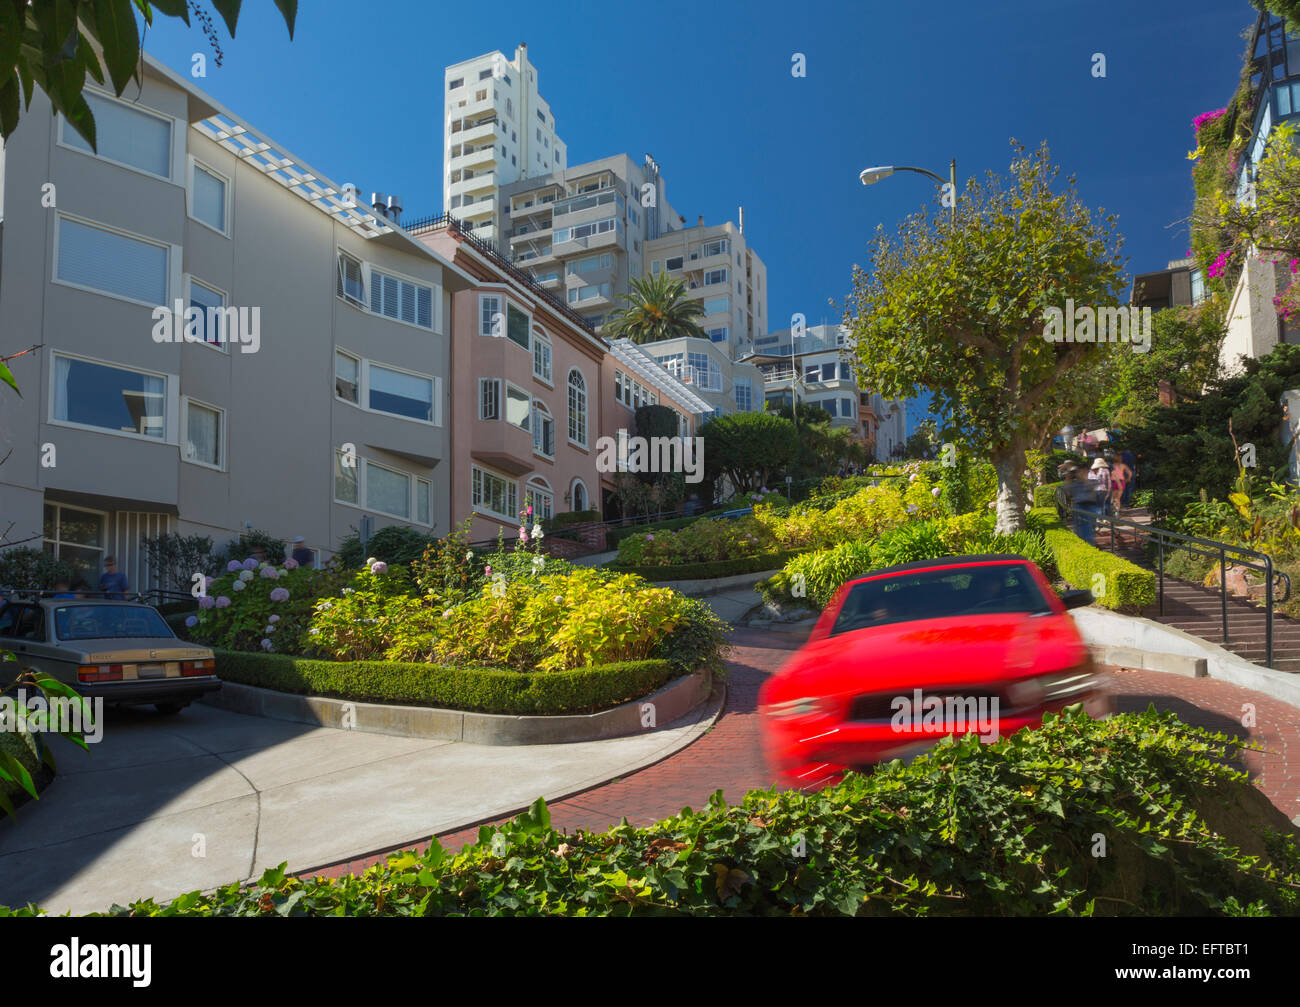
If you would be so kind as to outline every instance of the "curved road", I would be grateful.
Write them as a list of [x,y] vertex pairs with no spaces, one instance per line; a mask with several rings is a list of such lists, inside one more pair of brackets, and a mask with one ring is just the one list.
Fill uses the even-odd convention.
[[[729,663],[727,704],[714,727],[686,748],[652,766],[549,805],[553,825],[561,831],[604,830],[626,817],[633,825],[647,825],[679,812],[685,806],[700,808],[720,787],[733,802],[749,790],[772,783],[760,751],[756,709],[759,686],[801,644],[804,636],[739,627],[730,636],[735,649]],[[1118,712],[1138,712],[1154,702],[1158,708],[1174,710],[1185,722],[1228,734],[1246,734],[1263,745],[1265,751],[1245,753],[1244,761],[1263,793],[1292,820],[1300,819],[1300,709],[1264,695],[1213,678],[1194,679],[1153,671],[1108,669],[1107,682]],[[383,862],[388,853],[325,866],[301,874],[336,876]],[[443,845],[454,849],[477,840],[478,826],[438,836]],[[1255,726],[1245,730],[1241,726],[1245,704],[1253,704]]]

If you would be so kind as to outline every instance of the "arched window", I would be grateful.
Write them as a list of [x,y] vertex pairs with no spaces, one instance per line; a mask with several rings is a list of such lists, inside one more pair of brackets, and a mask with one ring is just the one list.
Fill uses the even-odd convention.
[[548,482],[540,476],[532,476],[528,481],[525,488],[525,504],[533,508],[532,516],[534,521],[549,520],[554,514],[554,495]]
[[574,367],[568,374],[568,440],[584,448],[587,446],[587,395],[585,377]]
[[548,383],[552,382],[552,346],[548,336],[541,328],[535,327],[533,331],[533,370],[534,376]]
[[532,405],[532,427],[535,451],[548,457],[553,457],[555,452],[554,421],[551,412],[545,403],[539,399],[534,399]]
[[581,479],[574,479],[571,491],[571,509],[574,511],[584,511],[588,509],[588,498],[587,489]]

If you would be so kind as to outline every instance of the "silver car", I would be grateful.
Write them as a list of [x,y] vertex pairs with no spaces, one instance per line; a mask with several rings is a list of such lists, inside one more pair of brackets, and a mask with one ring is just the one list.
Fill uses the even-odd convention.
[[12,650],[22,667],[45,672],[89,698],[102,697],[106,705],[154,704],[161,713],[175,713],[203,694],[220,688],[212,650],[179,640],[159,613],[147,604],[98,598],[34,597],[6,601],[0,609],[0,647]]

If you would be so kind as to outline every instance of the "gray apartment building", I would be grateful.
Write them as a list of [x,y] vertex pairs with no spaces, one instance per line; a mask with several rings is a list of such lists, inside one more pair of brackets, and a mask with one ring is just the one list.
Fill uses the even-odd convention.
[[23,397],[0,391],[0,496],[1,530],[71,561],[94,583],[106,554],[115,554],[133,589],[151,587],[140,539],[164,531],[210,535],[218,548],[249,526],[287,538],[299,535],[324,558],[354,529],[400,523],[437,534],[448,531],[449,302],[472,280],[347,191],[315,171],[161,64],[145,56],[141,89],[120,100],[89,86],[87,95],[98,123],[98,154],[66,125],[40,92],[0,155],[0,348],[9,353],[39,343],[40,349],[11,363]]

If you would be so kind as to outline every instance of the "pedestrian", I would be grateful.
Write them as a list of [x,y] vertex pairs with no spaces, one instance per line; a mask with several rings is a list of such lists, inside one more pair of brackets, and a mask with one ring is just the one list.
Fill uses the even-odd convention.
[[1117,458],[1112,465],[1110,476],[1111,480],[1110,500],[1112,513],[1118,515],[1123,504],[1123,499],[1132,475],[1131,470],[1122,460]]
[[104,563],[105,571],[99,579],[99,588],[103,596],[111,600],[125,600],[128,584],[126,576],[118,571],[115,556],[105,556]]
[[1111,492],[1111,475],[1110,468],[1102,457],[1096,457],[1093,462],[1087,477],[1095,490],[1100,509],[1105,513],[1109,513],[1109,508]]
[[1132,451],[1126,448],[1120,452],[1120,459],[1128,469],[1129,475],[1124,490],[1122,501],[1123,506],[1128,506],[1137,477],[1137,459]]
[[89,596],[90,589],[84,578],[78,577],[72,586],[72,591],[75,597],[79,599],[83,599]]
[[299,566],[309,568],[314,567],[315,559],[313,551],[305,546],[305,540],[303,536],[297,536],[292,539],[292,543],[294,547],[292,551],[292,557]]
[[1081,539],[1089,544],[1095,544],[1095,529],[1097,510],[1097,496],[1095,488],[1084,476],[1082,470],[1071,462],[1063,466],[1064,484],[1064,491],[1073,511],[1074,531]]
[[70,599],[75,597],[70,588],[68,581],[64,578],[60,578],[55,582],[54,589],[54,593],[50,596],[56,599]]

